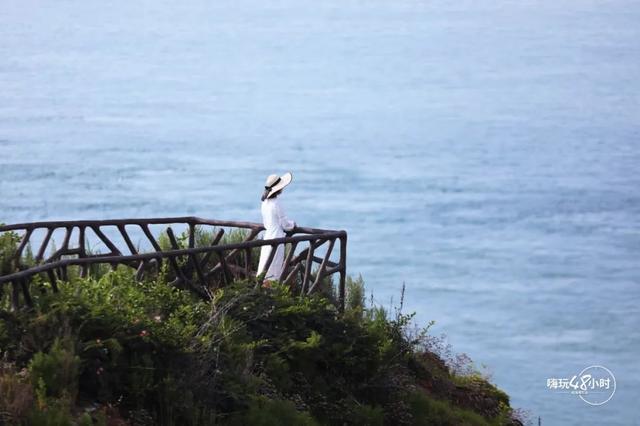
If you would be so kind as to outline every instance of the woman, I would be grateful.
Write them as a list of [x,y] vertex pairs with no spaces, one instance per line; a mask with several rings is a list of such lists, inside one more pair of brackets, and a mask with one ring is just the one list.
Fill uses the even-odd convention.
[[[278,197],[286,186],[292,181],[292,174],[289,171],[282,176],[272,174],[267,178],[264,191],[262,197],[261,211],[265,230],[263,240],[285,237],[285,231],[291,231],[296,225],[294,221],[289,220],[286,216]],[[267,282],[271,280],[279,280],[284,267],[284,244],[279,244],[272,261],[264,277]],[[268,259],[271,252],[271,246],[266,245],[261,247],[258,269],[256,275],[259,276],[263,273]]]

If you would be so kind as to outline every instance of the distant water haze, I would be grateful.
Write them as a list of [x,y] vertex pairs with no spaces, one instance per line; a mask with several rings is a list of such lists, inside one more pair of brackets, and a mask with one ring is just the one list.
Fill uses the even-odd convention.
[[[362,275],[375,300],[385,306],[398,302],[403,281],[407,285],[405,311],[417,311],[419,323],[437,320],[432,332],[446,334],[455,351],[468,353],[478,365],[487,364],[497,384],[511,395],[513,406],[527,408],[546,425],[638,425],[640,326],[640,3],[628,0],[596,1],[365,1],[221,0],[83,2],[70,0],[47,2],[7,0],[0,7],[0,220],[8,223],[40,220],[195,215],[210,218],[260,221],[259,198],[267,174],[292,170],[295,178],[282,197],[288,214],[301,225],[348,230],[348,272]],[[545,387],[549,377],[570,377],[593,363],[607,366],[619,379],[616,394],[605,406],[591,407],[573,395],[555,393]]]

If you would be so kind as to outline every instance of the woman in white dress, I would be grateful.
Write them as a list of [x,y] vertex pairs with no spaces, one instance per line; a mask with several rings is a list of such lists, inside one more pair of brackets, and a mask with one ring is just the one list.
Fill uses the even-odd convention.
[[[263,239],[271,239],[280,238],[285,236],[285,231],[289,231],[296,227],[295,222],[288,219],[278,197],[286,186],[292,181],[292,174],[289,171],[282,176],[270,175],[266,180],[264,192],[262,196],[261,211],[265,230]],[[279,280],[284,267],[284,244],[279,244],[273,259],[266,273],[264,270],[271,251],[271,246],[266,245],[261,247],[258,269],[256,275],[259,276],[265,272],[264,278],[267,282],[273,280]]]

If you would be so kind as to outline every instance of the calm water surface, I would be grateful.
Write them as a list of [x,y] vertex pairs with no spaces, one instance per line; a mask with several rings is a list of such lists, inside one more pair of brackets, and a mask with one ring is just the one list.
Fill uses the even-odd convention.
[[[295,181],[283,198],[289,213],[299,224],[349,230],[349,271],[362,274],[375,299],[387,306],[406,281],[408,310],[416,310],[421,323],[436,319],[435,334],[446,333],[454,349],[489,367],[495,382],[512,396],[512,403],[542,417],[542,425],[639,425],[640,279],[640,3],[628,0],[596,1],[336,1],[110,1],[106,2],[5,0],[0,7],[0,220],[7,222],[60,219],[195,215],[214,218],[259,220],[259,195],[266,174],[293,169]],[[607,405],[592,408],[574,396],[554,394],[546,388],[546,378],[571,376],[591,364],[606,365],[618,377],[617,393]]]

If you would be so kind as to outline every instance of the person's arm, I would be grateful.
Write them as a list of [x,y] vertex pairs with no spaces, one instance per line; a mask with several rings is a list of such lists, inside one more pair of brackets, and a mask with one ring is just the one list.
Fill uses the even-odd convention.
[[289,219],[288,219],[284,211],[284,210],[279,202],[277,202],[276,205],[278,220],[280,224],[280,225],[285,231],[289,231],[293,230],[296,226],[296,222]]

